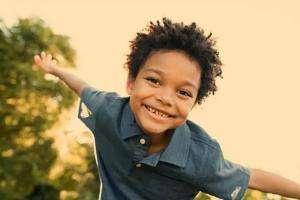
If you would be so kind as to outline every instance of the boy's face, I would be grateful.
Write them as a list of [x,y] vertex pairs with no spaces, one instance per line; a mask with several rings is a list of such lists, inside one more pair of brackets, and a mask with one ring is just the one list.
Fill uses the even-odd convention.
[[129,103],[139,127],[149,136],[164,133],[169,129],[173,129],[185,122],[195,103],[198,90],[200,86],[201,71],[197,62],[191,59],[183,52],[172,50],[163,50],[152,53],[141,68],[134,81],[130,76],[127,81],[127,91],[130,96],[130,100]]

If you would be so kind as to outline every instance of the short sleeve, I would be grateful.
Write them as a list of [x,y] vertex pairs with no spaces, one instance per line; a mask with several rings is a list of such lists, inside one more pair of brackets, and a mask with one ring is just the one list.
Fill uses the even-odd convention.
[[207,165],[208,173],[207,179],[205,180],[204,187],[204,193],[210,194],[219,198],[229,200],[233,200],[242,199],[248,187],[250,175],[250,172],[248,168],[243,166],[224,159],[222,151],[219,144],[217,142],[217,148],[214,149],[211,156],[209,156]]
[[108,106],[109,102],[111,102],[112,99],[118,95],[116,93],[112,93],[101,91],[98,90],[92,87],[88,86],[83,89],[80,95],[80,100],[78,113],[78,117],[93,133],[95,129],[95,115],[97,110],[101,107],[103,107]]

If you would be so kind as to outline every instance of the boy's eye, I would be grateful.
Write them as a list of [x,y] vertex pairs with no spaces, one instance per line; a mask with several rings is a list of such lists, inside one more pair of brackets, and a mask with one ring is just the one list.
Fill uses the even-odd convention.
[[155,78],[151,77],[147,77],[146,80],[150,81],[152,83],[158,85],[156,84],[160,84],[159,80]]
[[[160,80],[157,79],[152,77],[149,77],[145,78],[145,79],[153,84],[157,85],[161,84]],[[191,93],[189,91],[181,90],[180,89],[179,94],[186,97],[191,97],[191,98],[193,97]]]
[[179,93],[184,96],[192,97],[192,96],[189,92],[182,90],[180,90]]

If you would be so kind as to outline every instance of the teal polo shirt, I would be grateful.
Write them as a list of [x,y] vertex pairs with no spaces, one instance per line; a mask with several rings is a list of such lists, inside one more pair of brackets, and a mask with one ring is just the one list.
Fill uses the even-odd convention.
[[248,168],[224,159],[219,143],[208,135],[203,128],[189,120],[182,125],[176,128],[171,134],[171,140],[165,149],[150,155],[147,153],[150,146],[150,137],[143,132],[136,123],[131,109],[129,105],[129,97],[120,97],[117,93],[100,91],[91,87],[85,87],[80,96],[81,100],[79,106],[78,116],[93,134],[95,141],[96,158],[101,180],[101,187],[99,199],[106,200],[121,200],[125,199],[140,200],[145,199],[154,200],[161,199],[180,200],[193,199],[199,191],[209,194],[222,199],[242,199],[249,183],[250,172]]

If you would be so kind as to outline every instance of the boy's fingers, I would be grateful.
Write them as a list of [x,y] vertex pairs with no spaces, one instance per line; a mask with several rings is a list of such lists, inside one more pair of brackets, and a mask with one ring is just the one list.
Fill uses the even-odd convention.
[[51,54],[47,54],[47,59],[50,61],[52,59],[52,55]]
[[34,58],[36,64],[40,65],[41,64],[41,60],[39,55],[35,55]]
[[41,56],[43,60],[46,56],[45,52],[43,51],[42,50],[41,55]]

